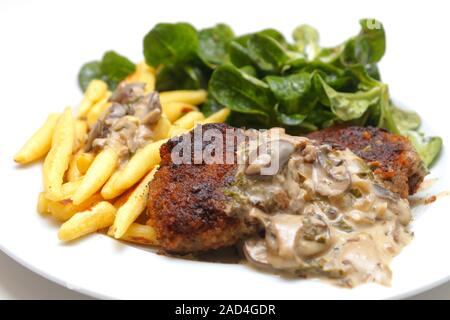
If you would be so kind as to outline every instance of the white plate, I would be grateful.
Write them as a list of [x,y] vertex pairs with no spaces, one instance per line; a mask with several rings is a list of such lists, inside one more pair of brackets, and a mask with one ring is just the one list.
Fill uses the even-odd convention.
[[[319,27],[324,44],[334,44],[357,32],[359,17],[375,16],[384,22],[388,37],[388,51],[381,65],[382,74],[395,97],[409,107],[418,111],[424,119],[426,132],[441,135],[446,143],[450,142],[448,92],[449,61],[446,56],[449,51],[445,36],[448,30],[444,8],[433,7],[433,13],[425,14],[422,4],[408,2],[408,15],[402,13],[403,5],[391,2],[368,2],[365,7],[360,0],[352,3],[307,1],[309,5],[278,0],[265,3],[244,1],[190,2],[186,1],[141,3],[121,2],[42,2],[36,3],[18,2],[2,3],[0,10],[1,50],[0,54],[2,122],[0,126],[0,248],[28,268],[67,287],[98,297],[117,298],[234,298],[260,299],[341,298],[387,298],[408,296],[441,283],[450,277],[450,231],[449,198],[444,198],[422,210],[415,211],[414,231],[415,239],[393,262],[393,286],[388,288],[373,284],[364,285],[352,290],[337,288],[315,280],[284,280],[276,276],[259,273],[242,265],[230,265],[188,261],[162,256],[114,241],[102,235],[93,235],[71,245],[60,244],[56,238],[57,226],[52,220],[39,216],[35,209],[38,192],[42,189],[40,165],[18,168],[12,161],[13,154],[45,118],[48,112],[61,110],[68,104],[75,105],[82,96],[74,83],[78,68],[83,62],[101,57],[105,50],[114,49],[138,61],[142,57],[140,53],[143,35],[157,22],[187,20],[201,27],[225,20],[239,33],[272,26],[287,33],[298,24],[307,22]],[[448,153],[445,149],[439,161],[432,171],[432,176],[439,179],[429,193],[450,189]]]

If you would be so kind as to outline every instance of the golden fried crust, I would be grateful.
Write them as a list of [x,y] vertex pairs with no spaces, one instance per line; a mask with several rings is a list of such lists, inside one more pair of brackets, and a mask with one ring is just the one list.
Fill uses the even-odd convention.
[[[180,253],[202,251],[228,246],[234,244],[243,237],[254,232],[257,227],[237,216],[229,215],[226,211],[226,207],[231,201],[224,193],[224,189],[232,183],[237,169],[237,164],[182,164],[173,164],[171,156],[172,149],[181,141],[181,136],[170,140],[160,148],[162,162],[159,169],[150,185],[148,208],[149,219],[148,223],[156,229],[159,243],[164,250]],[[218,129],[225,135],[225,128],[234,129],[223,124],[211,124],[203,126],[203,130],[210,129]],[[191,161],[193,162],[194,151],[192,147]],[[202,151],[209,143],[203,143]],[[234,155],[236,150],[228,150]]]
[[370,127],[365,128],[361,127],[332,127],[320,131],[314,132],[308,135],[309,138],[315,140],[319,143],[325,143],[330,144],[337,148],[347,148],[366,161],[372,168],[377,175],[385,184],[389,189],[405,198],[410,194],[415,194],[427,173],[426,169],[418,154],[407,138],[398,135],[392,134],[382,129]]
[[[160,148],[161,165],[150,185],[148,208],[149,219],[147,223],[155,228],[161,248],[170,252],[179,253],[198,252],[233,245],[239,240],[257,232],[258,227],[253,221],[227,213],[227,206],[232,201],[223,191],[233,183],[237,168],[236,164],[174,164],[170,153],[183,139],[179,137],[170,140]],[[348,148],[367,162],[390,189],[404,197],[415,192],[427,173],[417,153],[406,138],[391,134],[382,129],[354,127],[335,127],[310,134],[309,137],[320,143],[328,143],[337,148]],[[202,127],[204,131],[208,129],[217,129],[225,136],[225,129],[234,130],[225,124],[210,124]],[[208,146],[208,142],[199,146],[202,152]],[[194,144],[189,159],[194,162]],[[235,148],[227,151],[234,155],[236,151]]]

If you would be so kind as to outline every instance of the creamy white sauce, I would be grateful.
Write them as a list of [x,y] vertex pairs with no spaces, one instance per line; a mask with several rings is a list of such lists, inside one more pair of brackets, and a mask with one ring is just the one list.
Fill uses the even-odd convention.
[[[374,176],[363,160],[348,150],[336,151],[327,146],[316,146],[307,138],[286,136],[283,131],[277,131],[277,138],[291,143],[292,147],[287,159],[276,174],[266,176],[258,175],[257,165],[268,165],[266,161],[260,160],[250,163],[247,158],[252,151],[242,147],[237,149],[242,161],[236,177],[237,183],[229,190],[235,200],[229,214],[244,214],[261,222],[265,234],[249,240],[244,244],[244,251],[249,262],[257,267],[306,277],[310,276],[331,279],[336,283],[343,286],[352,287],[365,282],[375,282],[389,286],[391,279],[390,261],[411,239],[411,234],[408,228],[411,218],[411,212],[408,201],[387,190]],[[273,160],[273,153],[277,150],[268,151]]]
[[86,145],[87,152],[91,149],[102,149],[106,147],[114,149],[119,155],[123,163],[133,154],[153,139],[153,127],[157,123],[161,116],[161,107],[158,93],[154,92],[145,95],[145,85],[142,83],[132,83],[128,84],[123,81],[117,88],[110,100],[112,104],[94,125],[90,132],[88,142]]

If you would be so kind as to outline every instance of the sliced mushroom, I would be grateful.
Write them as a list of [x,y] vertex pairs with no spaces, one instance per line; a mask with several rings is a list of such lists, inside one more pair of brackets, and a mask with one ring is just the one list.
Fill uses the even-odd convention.
[[373,184],[373,191],[375,195],[383,199],[388,200],[388,205],[391,210],[397,215],[400,223],[406,226],[410,223],[412,216],[410,207],[407,201],[391,191],[377,184]]
[[139,118],[143,124],[151,124],[155,123],[159,120],[161,113],[161,106],[158,92],[153,92],[141,98],[137,103],[133,104],[133,115]]
[[313,181],[316,192],[323,196],[327,196],[330,197],[339,195],[348,190],[351,184],[351,178],[350,174],[346,168],[344,161],[333,157],[329,157],[326,150],[321,149],[317,154],[317,160],[314,164],[313,171]]
[[271,156],[268,154],[263,154],[258,156],[255,160],[248,164],[247,168],[245,170],[245,174],[248,175],[259,175],[261,174],[261,170],[263,167],[267,167],[270,165],[271,161]]
[[266,241],[268,250],[281,258],[291,260],[295,259],[296,252],[295,241],[297,235],[303,224],[303,217],[299,215],[285,214],[277,214],[271,217],[270,222],[266,226]]
[[377,196],[386,200],[392,201],[394,202],[398,201],[400,197],[396,194],[384,187],[378,184],[375,183],[371,186],[373,187],[373,191],[375,194]]
[[272,140],[259,146],[256,151],[250,152],[249,157],[250,162],[245,171],[246,175],[276,175],[280,170],[288,161],[292,154],[295,150],[296,146],[292,140],[293,139],[285,139],[281,138],[276,140]]
[[252,207],[249,212],[249,216],[256,219],[260,220],[261,223],[265,225],[267,224],[269,220],[269,216],[261,210],[255,207]]
[[136,130],[134,134],[131,139],[130,137],[128,140],[128,147],[131,152],[134,153],[140,148],[144,146],[147,142],[147,141],[151,139],[153,133],[150,129],[143,125],[140,125]]
[[155,92],[145,95],[145,85],[142,83],[120,83],[116,90],[110,99],[112,103],[111,107],[107,110],[95,124],[89,135],[85,150],[90,151],[93,147],[102,148],[106,145],[113,148],[123,157],[127,157],[145,145],[152,137],[151,125],[157,123],[161,116],[161,106],[158,93]]
[[316,255],[320,254],[329,249],[332,243],[332,237],[330,229],[328,225],[324,219],[318,214],[315,214],[304,217],[303,221],[302,226],[298,231],[295,238],[295,245],[296,255],[302,258],[309,258]]
[[278,140],[278,149],[276,153],[274,154],[275,158],[275,160],[278,160],[279,166],[279,168],[282,168],[287,162],[295,150],[296,146],[293,141],[286,139],[282,139]]
[[376,215],[376,213],[372,211],[362,211],[357,209],[353,209],[345,213],[345,217],[352,221],[353,223],[363,225],[369,225],[375,223]]
[[152,109],[141,121],[141,123],[147,125],[151,125],[157,123],[158,121],[161,117],[161,110],[159,109]]
[[145,89],[145,83],[135,82],[137,83],[129,83],[121,82],[117,87],[110,99],[110,101],[116,102],[124,104],[135,102],[138,98],[144,95]]
[[267,250],[266,245],[264,239],[258,238],[253,238],[245,241],[243,248],[243,252],[247,260],[253,265],[259,268],[268,270],[272,269],[271,265],[269,264],[267,256]]
[[127,129],[134,132],[137,128],[139,124],[139,120],[136,117],[127,115],[127,116],[122,117],[116,121],[114,123],[111,127],[112,131],[119,131],[125,129]]
[[92,150],[94,140],[102,136],[103,135],[104,127],[104,123],[101,121],[97,121],[99,122],[96,122],[90,131],[88,137],[85,147],[85,151],[88,152]]
[[117,103],[113,103],[111,107],[109,108],[107,116],[105,121],[108,125],[110,123],[117,118],[123,117],[124,116],[129,112],[128,109],[129,109],[127,105]]

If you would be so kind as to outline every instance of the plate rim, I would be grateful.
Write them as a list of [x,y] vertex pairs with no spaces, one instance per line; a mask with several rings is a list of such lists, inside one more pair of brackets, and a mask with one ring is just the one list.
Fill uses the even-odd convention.
[[[28,271],[32,272],[49,281],[57,284],[66,289],[80,293],[92,298],[106,300],[120,300],[120,298],[116,297],[83,287],[76,287],[72,288],[62,279],[36,266],[24,259],[1,243],[0,244],[0,250],[15,262],[26,268]],[[450,274],[447,276],[416,288],[412,290],[384,297],[376,298],[369,298],[366,300],[396,300],[408,298],[430,290],[450,281]],[[327,300],[355,300],[353,299],[324,299]],[[141,300],[166,300],[164,299],[148,299],[144,298]],[[123,244],[123,245],[132,247],[132,244]],[[213,299],[214,300],[232,300],[230,299]],[[308,300],[306,299],[289,299],[292,300]],[[313,280],[315,279],[306,279],[303,281]],[[199,301],[202,299],[192,299]],[[99,235],[106,237],[105,235],[101,234]]]

